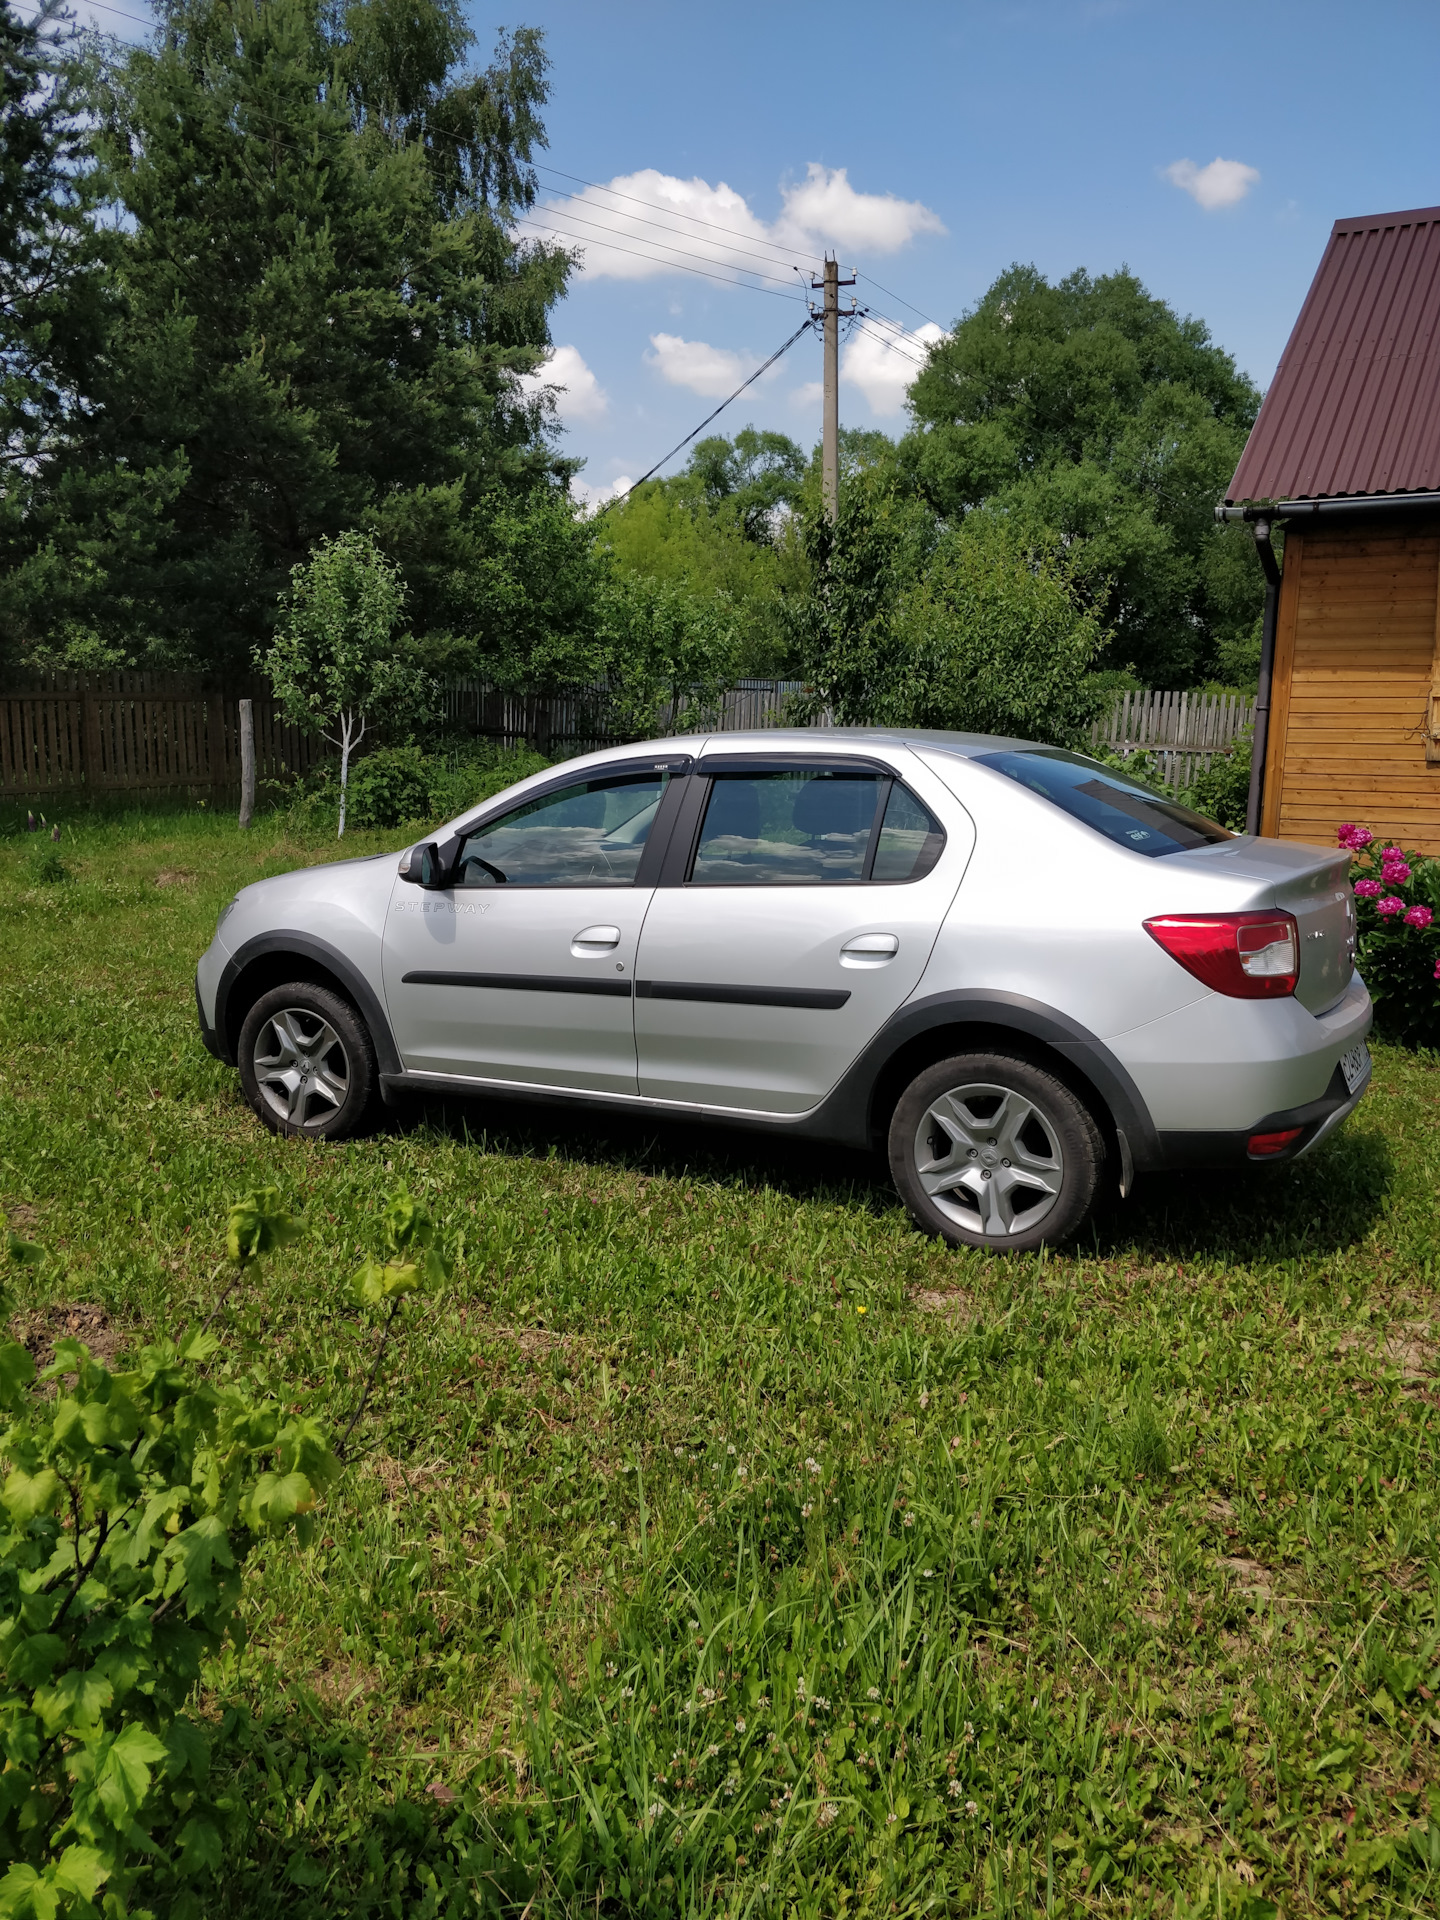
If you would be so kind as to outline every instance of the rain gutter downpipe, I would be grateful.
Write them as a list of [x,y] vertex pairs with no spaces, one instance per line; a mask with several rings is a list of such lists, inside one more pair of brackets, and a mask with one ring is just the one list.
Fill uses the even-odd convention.
[[1257,836],[1260,831],[1264,779],[1268,747],[1268,731],[1281,570],[1273,549],[1270,521],[1257,518],[1252,524],[1253,538],[1266,580],[1259,672],[1252,741],[1252,763],[1246,815],[1246,833]]

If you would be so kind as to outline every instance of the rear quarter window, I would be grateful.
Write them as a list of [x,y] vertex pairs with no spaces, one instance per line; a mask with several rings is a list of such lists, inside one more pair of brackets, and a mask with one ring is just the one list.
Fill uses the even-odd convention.
[[1042,797],[1118,845],[1154,858],[1225,841],[1235,836],[1219,824],[1174,801],[1165,798],[1086,757],[1059,749],[1016,750],[977,756],[977,764],[991,768]]

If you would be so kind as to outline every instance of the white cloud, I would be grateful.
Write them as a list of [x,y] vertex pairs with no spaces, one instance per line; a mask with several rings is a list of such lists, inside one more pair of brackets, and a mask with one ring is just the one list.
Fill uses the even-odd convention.
[[1164,170],[1165,177],[1175,185],[1191,195],[1202,208],[1208,211],[1230,206],[1241,201],[1261,178],[1258,170],[1242,162],[1218,157],[1201,169],[1189,158],[1178,160]]
[[[846,168],[829,169],[811,162],[804,179],[783,188],[781,214],[770,224],[754,213],[743,196],[723,182],[713,185],[699,177],[686,180],[650,168],[614,178],[607,187],[590,187],[573,196],[543,202],[535,218],[556,225],[556,237],[585,251],[583,271],[591,276],[635,280],[688,268],[760,273],[806,285],[809,265],[817,267],[826,248],[880,254],[895,252],[920,234],[947,231],[937,215],[922,203],[887,194],[862,193],[850,185]],[[795,250],[809,259],[793,259]]]
[[645,356],[646,362],[666,381],[706,397],[725,398],[756,368],[759,356],[713,346],[703,341],[689,341],[677,335],[661,332],[651,335],[652,351]]
[[892,253],[909,244],[919,233],[943,234],[947,231],[939,217],[919,201],[906,201],[894,195],[860,193],[849,184],[847,168],[828,169],[812,161],[804,181],[785,188],[783,212],[772,230],[776,238],[802,245],[812,239],[854,252]]
[[921,369],[929,345],[944,337],[942,328],[927,322],[913,333],[898,333],[871,320],[855,323],[842,355],[841,380],[861,390],[873,412],[880,417],[902,413],[909,388]]
[[587,515],[592,515],[608,502],[627,493],[633,484],[632,477],[623,474],[611,482],[593,485],[578,477],[572,477],[570,484],[571,493],[580,501]]
[[555,349],[535,373],[522,376],[518,384],[529,398],[542,391],[553,392],[559,415],[567,422],[591,422],[601,420],[608,411],[608,396],[576,347],[563,345]]

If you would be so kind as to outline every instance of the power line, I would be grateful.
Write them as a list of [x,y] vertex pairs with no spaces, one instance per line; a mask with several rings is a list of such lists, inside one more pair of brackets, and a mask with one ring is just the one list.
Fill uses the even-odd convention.
[[[795,284],[776,275],[762,273],[756,270],[716,258],[712,255],[703,255],[670,246],[670,253],[681,254],[690,259],[709,260],[713,266],[730,267],[732,271],[751,274],[754,278],[774,280],[776,284],[791,285]],[[608,228],[588,220],[565,209],[565,217],[584,226],[593,226],[601,233],[625,232],[623,229]],[[647,246],[657,247],[671,244],[661,242],[643,234],[628,234],[628,238],[640,241]],[[576,237],[586,244],[614,244],[606,241],[593,241],[582,235]],[[542,208],[538,211],[543,215],[548,214],[548,209]],[[657,259],[664,257],[656,254]],[[780,264],[775,261],[768,264]]]
[[624,494],[616,495],[601,509],[602,513],[629,496],[636,488],[650,479],[736,399],[786,353],[789,349],[814,323],[807,313],[807,318],[784,343],[704,419],[657,463],[627,488]]
[[153,31],[158,23],[152,18],[143,18],[124,11],[105,3],[105,0],[85,0],[86,5],[94,9],[134,23]]
[[[755,236],[696,215],[688,214],[639,197],[622,193],[612,187],[600,185],[544,163],[534,162],[536,170],[543,173],[553,173],[596,191],[607,193],[636,205],[648,207],[655,211],[674,213],[676,217],[740,238],[753,240]],[[818,254],[795,249],[778,242],[766,242],[780,252],[792,254],[797,258],[813,264],[822,257]]]
[[[729,278],[701,267],[688,266],[678,260],[668,260],[657,254],[647,253],[612,242],[594,240],[553,226],[544,226],[528,216],[514,216],[515,225],[530,227],[554,237],[574,240],[583,246],[596,245],[631,255],[672,270],[688,272],[712,279],[720,284],[744,290],[758,291],[771,297],[788,298],[791,296],[777,292],[774,287],[753,285],[746,281]],[[736,268],[737,272],[748,272],[748,269]]]
[[860,274],[870,284],[876,286],[878,291],[886,293],[888,297],[898,301],[931,325],[941,325],[929,316],[902,297],[883,286],[871,276],[867,274]]
[[924,369],[928,362],[907,351],[894,340],[878,330],[867,329],[864,324],[865,316],[862,309],[861,315],[857,316],[861,326],[861,331],[868,333],[868,336],[883,347],[895,353],[918,369]]
[[[629,221],[640,226],[653,226],[666,235],[676,236],[714,246],[719,251],[757,259],[770,266],[786,266],[789,271],[800,271],[789,263],[778,259],[772,254],[757,253],[748,248],[730,245],[721,247],[720,243],[706,241],[704,236],[671,226],[661,221],[645,219],[639,216],[626,214],[620,209],[597,205],[582,194],[547,187],[543,190],[548,194],[558,195],[560,199],[580,203],[597,211],[615,212],[620,219]],[[629,234],[629,227],[611,227],[604,230]],[[659,244],[648,236],[631,233],[630,237],[646,239],[651,244]],[[565,208],[566,217],[579,218],[572,208]],[[546,213],[554,203],[549,201],[539,209]],[[721,233],[731,231],[723,228],[714,228]],[[713,225],[707,222],[700,224]]]

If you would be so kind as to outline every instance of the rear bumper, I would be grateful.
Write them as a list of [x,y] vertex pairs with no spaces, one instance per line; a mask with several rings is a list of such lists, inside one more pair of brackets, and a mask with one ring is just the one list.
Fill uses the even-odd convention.
[[[1268,1113],[1243,1129],[1196,1132],[1162,1131],[1158,1136],[1161,1167],[1170,1171],[1246,1164],[1267,1166],[1291,1163],[1310,1151],[1352,1113],[1369,1089],[1372,1069],[1367,1065],[1366,1077],[1352,1095],[1338,1064],[1323,1096],[1300,1107]],[[1298,1140],[1279,1153],[1256,1157],[1248,1153],[1248,1141],[1257,1134],[1282,1132],[1300,1128]]]

